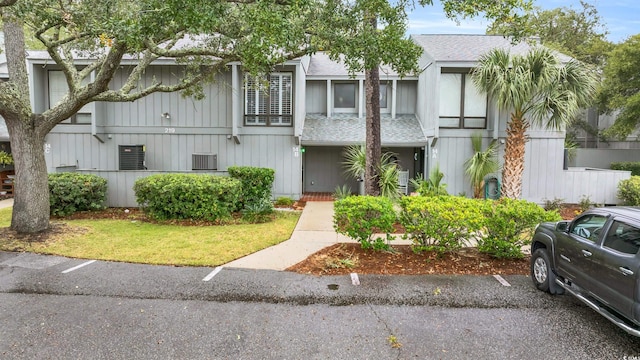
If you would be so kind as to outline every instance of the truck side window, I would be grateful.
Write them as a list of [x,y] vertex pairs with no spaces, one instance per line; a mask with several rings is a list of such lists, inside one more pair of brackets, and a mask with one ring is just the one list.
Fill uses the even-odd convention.
[[570,233],[577,235],[585,239],[595,242],[599,239],[600,232],[606,221],[607,217],[599,215],[591,214],[582,217],[578,219],[572,224],[570,229]]
[[640,249],[640,229],[630,225],[618,221],[614,221],[604,241],[603,246],[622,253],[636,255]]

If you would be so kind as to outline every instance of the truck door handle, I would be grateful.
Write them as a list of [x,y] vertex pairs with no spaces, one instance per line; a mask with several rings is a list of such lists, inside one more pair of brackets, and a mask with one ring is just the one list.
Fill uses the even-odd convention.
[[562,259],[568,262],[571,262],[570,258],[564,255],[560,255],[561,259]]
[[634,274],[634,272],[627,268],[623,267],[619,267],[619,269],[622,273],[622,274],[626,276],[630,276]]
[[582,250],[582,252],[584,256],[584,257],[588,257],[592,256],[592,253],[586,250]]

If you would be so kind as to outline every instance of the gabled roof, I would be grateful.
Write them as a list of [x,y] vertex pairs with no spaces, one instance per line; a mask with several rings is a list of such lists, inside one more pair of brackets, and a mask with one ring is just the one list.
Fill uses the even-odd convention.
[[[366,119],[353,114],[337,114],[329,118],[322,114],[306,114],[301,143],[304,145],[343,146],[353,144],[364,144],[366,136]],[[389,114],[381,114],[381,140],[382,146],[411,147],[423,146],[427,145],[427,139],[418,121],[414,115],[399,115],[393,120]]]
[[[534,39],[528,43],[524,41],[514,44],[512,44],[510,39],[500,35],[483,35],[461,34],[431,34],[429,35],[411,35],[411,38],[424,49],[425,54],[437,62],[475,62],[479,60],[480,56],[495,48],[508,49],[512,55],[523,55],[527,53],[535,46]],[[561,62],[568,62],[571,58],[563,54],[555,52]]]

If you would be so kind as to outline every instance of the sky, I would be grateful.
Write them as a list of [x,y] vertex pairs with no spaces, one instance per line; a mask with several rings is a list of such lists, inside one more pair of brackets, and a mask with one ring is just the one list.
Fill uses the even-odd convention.
[[[459,26],[453,21],[446,18],[438,0],[434,0],[434,6],[417,7],[409,16],[409,34],[484,34],[490,22],[481,18],[461,22]],[[640,34],[640,1],[636,0],[585,0],[589,4],[594,5],[597,10],[602,22],[609,32],[608,40],[618,44],[633,35]],[[534,0],[534,5],[548,10],[560,7],[571,7],[578,11],[582,10],[579,0]]]

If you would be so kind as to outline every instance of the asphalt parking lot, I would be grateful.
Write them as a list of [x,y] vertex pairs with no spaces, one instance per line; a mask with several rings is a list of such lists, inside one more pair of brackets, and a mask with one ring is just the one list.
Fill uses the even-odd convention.
[[506,276],[500,279],[490,276],[377,276],[369,275],[318,277],[278,271],[228,268],[199,268],[143,265],[74,259],[51,256],[0,252],[0,357],[9,359],[60,358],[148,359],[152,358],[217,359],[387,359],[441,358],[446,359],[487,358],[579,358],[602,359],[640,357],[640,340],[625,333],[570,296],[552,296],[536,291],[526,276]]

